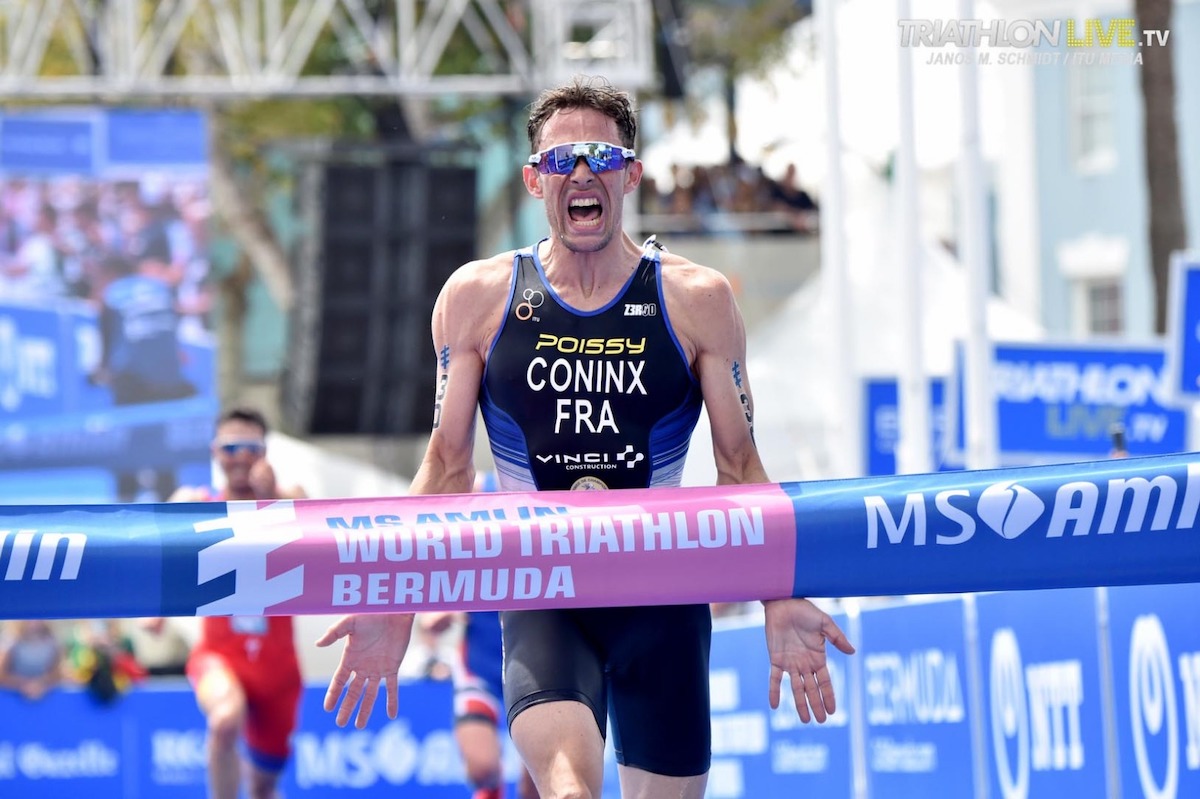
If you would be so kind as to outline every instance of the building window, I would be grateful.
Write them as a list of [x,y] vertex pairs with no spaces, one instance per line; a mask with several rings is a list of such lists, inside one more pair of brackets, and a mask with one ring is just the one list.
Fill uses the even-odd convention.
[[1106,235],[1093,231],[1060,243],[1056,249],[1058,266],[1070,293],[1070,315],[1067,327],[1076,336],[1123,334],[1126,328],[1124,308],[1125,281],[1129,266],[1130,250],[1129,242],[1124,237]]
[[1089,334],[1119,334],[1124,332],[1123,295],[1121,282],[1114,280],[1087,281],[1084,288],[1086,297],[1086,321]]
[[1081,63],[1070,66],[1070,89],[1072,141],[1072,156],[1076,168],[1080,173],[1091,174],[1111,171],[1116,165],[1114,110],[1115,98],[1114,75],[1117,70],[1110,66],[1096,63]]

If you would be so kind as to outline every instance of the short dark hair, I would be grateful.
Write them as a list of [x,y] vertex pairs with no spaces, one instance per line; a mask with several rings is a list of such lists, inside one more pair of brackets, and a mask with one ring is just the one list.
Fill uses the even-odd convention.
[[240,421],[258,426],[262,431],[264,435],[270,430],[263,414],[256,409],[248,406],[236,406],[226,410],[219,415],[216,424],[218,428],[223,424],[230,421]]
[[537,151],[542,130],[551,116],[557,111],[586,108],[598,111],[616,122],[623,147],[634,148],[637,132],[636,110],[632,99],[628,93],[618,90],[604,77],[576,76],[569,84],[543,91],[531,105],[527,131],[532,152]]

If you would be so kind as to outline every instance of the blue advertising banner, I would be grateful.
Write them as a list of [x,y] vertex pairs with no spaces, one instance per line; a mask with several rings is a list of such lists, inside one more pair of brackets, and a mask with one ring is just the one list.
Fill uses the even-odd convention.
[[[186,679],[161,679],[140,684],[110,705],[100,705],[81,689],[60,687],[34,703],[9,690],[0,691],[0,796],[45,799],[160,799],[204,799],[208,796],[205,746],[206,726]],[[447,681],[420,680],[401,684],[400,714],[393,720],[376,711],[365,729],[338,728],[322,707],[325,685],[308,685],[302,697],[298,729],[293,738],[293,755],[280,780],[280,795],[318,797],[461,799],[469,795],[464,766],[452,730],[452,685]],[[509,796],[514,796],[520,760],[505,735],[501,737]]]
[[207,134],[203,118],[198,112],[183,110],[109,109],[105,115],[105,150],[106,164],[112,169],[132,167],[181,169],[191,167],[206,168],[208,160]]
[[990,795],[1002,799],[1036,799],[1067,796],[1096,797],[1106,796],[1105,708],[1103,698],[1095,590],[1068,590],[985,594],[975,597],[984,696],[984,746],[990,765],[988,782]]
[[183,480],[200,474],[208,484],[209,445],[216,410],[215,337],[208,321],[213,292],[208,277],[207,133],[204,116],[194,111],[133,109],[60,108],[0,112],[0,412],[0,465],[4,498],[84,502],[164,501]]
[[[377,709],[365,729],[338,728],[323,709],[324,687],[312,686],[305,690],[300,713],[301,729],[293,738],[294,760],[280,784],[283,796],[327,796],[390,799],[400,796],[428,799],[461,799],[468,794],[464,768],[452,728],[452,687],[448,681],[421,681],[400,686],[400,715],[394,721]],[[518,764],[510,750],[506,771],[511,784]],[[510,783],[508,796],[516,795]]]
[[[849,688],[849,664],[847,656],[830,648],[828,662],[838,704],[837,712],[821,724],[804,724],[799,720],[786,676],[782,689],[780,706],[772,711],[768,701],[768,676],[770,668],[761,622],[714,631],[710,664],[713,758],[706,796],[712,799],[754,799],[758,797],[811,795],[832,798],[852,796],[852,770],[850,720],[854,714],[853,693]],[[849,630],[844,614],[834,617],[843,630]]]
[[798,532],[795,596],[861,596],[1185,582],[1198,580],[1189,563],[1200,564],[1200,537],[1183,532],[1193,528],[1200,505],[1200,463],[1191,455],[1100,460],[1060,465],[782,484],[793,498]]
[[[1112,431],[1117,424],[1123,426],[1127,451],[1134,456],[1167,454],[1189,451],[1188,414],[1175,406],[1170,395],[1164,346],[1158,342],[1142,345],[1106,343],[995,343],[992,377],[997,404],[998,446],[1002,464],[1015,465],[1062,462],[1108,457],[1113,449]],[[951,399],[954,451],[963,451],[963,425],[961,419],[962,369],[957,369],[953,381],[955,397]],[[961,364],[961,343],[955,361]]]
[[0,170],[18,172],[71,172],[86,174],[93,172],[96,164],[95,129],[95,115],[90,113],[65,115],[61,112],[53,113],[40,112],[16,113],[7,112],[0,117]]
[[135,168],[171,172],[207,170],[208,150],[205,120],[201,113],[190,109],[133,109],[81,107],[7,110],[0,116],[0,174],[29,175],[130,176]]
[[[888,475],[896,473],[895,451],[899,437],[898,387],[894,376],[864,379],[865,443],[866,451],[864,460],[868,475]],[[932,462],[938,471],[961,468],[961,465],[947,461],[947,446],[946,435],[949,428],[946,403],[946,379],[938,377],[930,378],[930,390],[932,434]]]
[[1166,341],[1167,345],[1166,374],[1171,395],[1178,401],[1191,402],[1200,399],[1200,252],[1177,252],[1171,257]]
[[963,603],[960,597],[925,603],[903,603],[864,612],[861,617],[861,642],[857,642],[862,660],[865,731],[865,762],[870,795],[883,797],[971,796],[975,791],[976,781],[971,722],[974,715],[970,706],[970,672]]
[[1200,584],[1165,587],[1147,586],[1107,589],[1110,641],[1115,702],[1115,732],[1119,753],[1122,795],[1167,798],[1200,796],[1200,631],[1195,620],[1200,601]]

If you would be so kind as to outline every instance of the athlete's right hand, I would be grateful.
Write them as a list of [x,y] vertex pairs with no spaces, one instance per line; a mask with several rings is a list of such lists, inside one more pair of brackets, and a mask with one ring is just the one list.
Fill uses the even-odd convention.
[[385,690],[387,716],[394,719],[398,713],[398,671],[410,641],[415,614],[358,614],[345,616],[329,627],[322,637],[315,642],[318,647],[325,647],[344,637],[346,641],[339,664],[332,677],[324,702],[324,709],[329,713],[337,705],[336,724],[342,728],[347,724],[358,706],[355,725],[358,729],[364,728],[373,710],[381,682]]

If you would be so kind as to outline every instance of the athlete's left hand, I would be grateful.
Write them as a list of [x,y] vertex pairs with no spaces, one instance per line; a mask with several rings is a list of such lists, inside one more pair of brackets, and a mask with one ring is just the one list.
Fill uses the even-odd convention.
[[769,692],[769,702],[772,709],[779,707],[782,677],[785,672],[789,675],[795,705],[800,719],[807,724],[814,718],[821,724],[836,710],[834,691],[826,660],[826,640],[846,654],[853,654],[855,649],[832,618],[807,599],[789,598],[764,601],[766,638],[771,666]]

